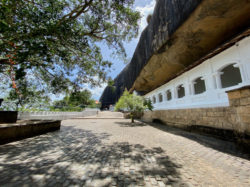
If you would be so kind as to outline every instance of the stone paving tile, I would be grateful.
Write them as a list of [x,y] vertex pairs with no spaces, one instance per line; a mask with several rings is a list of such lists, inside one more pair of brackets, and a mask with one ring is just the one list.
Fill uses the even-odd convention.
[[192,186],[250,186],[250,166],[249,155],[245,155],[238,151],[232,143],[219,140],[178,130],[169,129],[158,125],[148,125],[140,122],[130,125],[129,120],[121,119],[77,119],[63,121],[61,130],[59,131],[15,142],[0,146],[0,186],[94,186],[181,186],[185,187]]

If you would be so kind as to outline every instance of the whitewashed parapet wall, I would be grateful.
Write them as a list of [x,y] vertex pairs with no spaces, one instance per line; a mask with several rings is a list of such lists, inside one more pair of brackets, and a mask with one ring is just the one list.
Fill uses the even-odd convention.
[[98,114],[99,110],[97,109],[88,109],[81,112],[52,112],[48,111],[34,112],[18,112],[18,119],[23,120],[40,120],[38,119],[45,120],[63,120],[68,119],[81,117],[94,116]]
[[[176,78],[156,89],[145,95],[145,97],[150,99],[153,103],[154,107],[154,110],[175,109],[196,108],[219,107],[225,106],[229,106],[229,101],[226,92],[227,91],[231,90],[245,86],[250,85],[250,37],[246,37],[237,43],[233,46],[213,57],[205,61],[201,64],[186,72]],[[205,88],[204,92],[199,94],[195,93],[195,84],[197,84],[197,78],[204,83]],[[180,96],[180,86],[181,84],[185,91],[185,96],[181,98],[177,98]],[[238,83],[230,86],[225,87],[226,84],[229,84],[234,81],[236,81],[232,79],[242,79]],[[231,69],[233,68],[233,71],[229,70],[225,73],[226,69]],[[169,92],[171,92],[171,100],[170,96]],[[233,73],[237,71],[240,73]]]

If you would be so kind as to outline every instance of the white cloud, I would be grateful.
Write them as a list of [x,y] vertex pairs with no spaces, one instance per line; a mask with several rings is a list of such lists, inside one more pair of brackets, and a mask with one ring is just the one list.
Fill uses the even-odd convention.
[[151,0],[151,2],[145,6],[143,7],[139,6],[138,5],[135,9],[141,13],[142,17],[140,23],[140,28],[139,32],[141,33],[145,28],[148,24],[147,21],[147,17],[148,15],[153,13],[156,2],[155,0]]

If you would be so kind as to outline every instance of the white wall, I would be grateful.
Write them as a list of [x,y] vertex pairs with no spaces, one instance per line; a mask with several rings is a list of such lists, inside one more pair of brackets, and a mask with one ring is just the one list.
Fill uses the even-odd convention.
[[[154,110],[171,109],[198,108],[216,107],[225,106],[229,106],[228,95],[227,97],[226,91],[235,89],[243,86],[250,85],[250,37],[248,37],[243,39],[233,46],[229,48],[217,55],[205,61],[201,64],[190,70],[184,73],[178,77],[165,84],[149,93],[145,95],[146,98],[150,98],[153,102],[153,96],[157,97],[156,98],[156,102],[154,105]],[[242,82],[237,85],[226,88],[221,88],[220,75],[220,70],[228,65],[233,63],[237,64],[234,66],[239,67],[241,75]],[[201,94],[195,95],[192,88],[193,84],[192,81],[201,76],[205,80],[206,88],[206,92]],[[181,84],[183,84],[185,88],[185,97],[181,98],[177,98],[177,93],[176,88]],[[172,94],[172,100],[168,101],[167,102],[166,93],[167,90],[171,90]],[[163,102],[159,102],[158,96],[161,92],[163,96]]]
[[68,119],[81,117],[94,116],[98,114],[99,110],[100,109],[85,109],[84,111],[80,112],[55,112],[47,111],[29,112],[18,112],[18,119],[21,120],[64,120]]

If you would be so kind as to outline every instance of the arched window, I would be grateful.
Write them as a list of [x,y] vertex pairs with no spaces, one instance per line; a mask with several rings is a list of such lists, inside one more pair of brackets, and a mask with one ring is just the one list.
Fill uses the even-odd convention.
[[170,90],[167,90],[166,93],[166,97],[167,101],[171,100],[172,98],[172,94]]
[[235,64],[230,64],[232,65],[229,65],[225,67],[221,70],[221,84],[222,88],[226,88],[229,87],[234,86],[242,82],[242,80],[240,70],[238,67],[235,67]]
[[206,91],[205,81],[201,79],[203,78],[201,77],[198,78],[193,81],[194,91],[195,96],[196,94],[200,94]]
[[185,95],[185,90],[183,85],[179,85],[177,88],[177,97],[179,98],[183,98]]
[[160,102],[162,102],[163,101],[163,97],[161,93],[158,95],[159,101]]
[[153,96],[153,104],[157,103],[156,102],[156,98],[157,97]]

